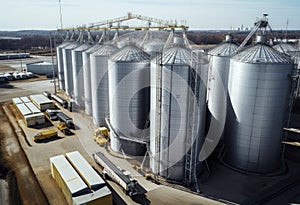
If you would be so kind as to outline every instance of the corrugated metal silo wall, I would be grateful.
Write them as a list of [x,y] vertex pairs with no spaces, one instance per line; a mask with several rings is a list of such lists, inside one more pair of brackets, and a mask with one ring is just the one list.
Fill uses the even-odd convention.
[[83,65],[83,69],[84,87],[84,95],[85,107],[85,111],[88,115],[92,115],[92,97],[91,80],[95,73],[91,73],[91,54],[100,48],[101,46],[97,44],[83,52],[82,53]]
[[[110,121],[113,128],[114,128],[118,135],[130,138],[143,140],[141,136],[149,136],[149,134],[145,133],[144,127],[148,118],[150,106],[150,61],[142,62],[113,62],[109,60],[108,67],[109,65],[109,99]],[[136,155],[141,155],[141,153],[136,153]]]
[[160,128],[160,102],[159,104],[160,86],[159,82],[160,73],[161,69],[157,68],[159,67],[159,63],[158,56],[156,59],[151,61],[150,78],[150,84],[151,82],[150,91],[150,123],[151,121],[150,130],[150,154],[151,152],[150,161],[150,169],[151,167],[153,173],[155,174],[159,174],[159,166],[158,164],[160,160],[159,157],[159,153],[160,151],[158,147],[160,143],[159,144]]
[[92,105],[93,121],[95,125],[100,126],[106,126],[105,117],[109,118],[109,96],[108,75],[108,57],[106,56],[97,56],[91,55],[91,72],[92,74],[91,79],[92,101]]
[[248,172],[263,173],[271,172],[279,168],[280,164],[281,144],[281,138],[283,125],[286,115],[287,102],[289,98],[290,88],[290,81],[289,76],[292,71],[292,64],[281,64],[247,63],[241,62],[231,59],[230,64],[230,70],[228,86],[229,98],[229,108],[226,129],[227,142],[225,156],[225,161],[235,167]]
[[188,106],[189,80],[190,69],[189,66],[183,65],[164,65],[162,68],[162,102],[161,125],[161,162],[160,171],[161,175],[169,179],[180,181],[183,180],[185,163],[186,143],[185,143],[187,131],[188,111]]
[[208,98],[208,107],[211,114],[215,119],[219,121],[221,118],[225,117],[226,113],[226,108],[228,80],[229,70],[230,61],[230,57],[228,56],[210,56],[209,74],[208,81],[208,90],[207,94]]
[[72,51],[72,58],[73,74],[74,94],[75,98],[75,102],[79,107],[83,107],[84,105],[84,86],[83,67],[83,61],[82,52],[92,46],[90,45],[84,44],[79,47],[73,50]]
[[63,43],[56,48],[57,52],[57,60],[58,72],[59,88],[61,90],[65,90],[65,82],[64,75],[63,58],[63,54],[62,49],[68,45],[69,45],[69,42],[65,42]]
[[[151,62],[151,108],[150,145],[150,153],[152,154],[150,158],[150,167],[155,174],[161,175],[165,178],[182,182],[184,178],[187,154],[191,148],[196,149],[191,154],[194,161],[189,163],[196,163],[203,139],[204,139],[205,129],[206,97],[206,85],[208,69],[208,63],[206,54],[196,52],[197,57],[193,58],[193,68],[186,64],[169,64],[161,66],[159,62],[159,56]],[[159,101],[161,91],[161,102]]]
[[71,44],[64,48],[63,49],[63,59],[65,83],[65,90],[67,95],[70,96],[73,94],[73,71],[72,60],[72,56],[71,51],[77,47],[78,47],[78,44],[75,42],[71,43],[69,43]]
[[83,67],[84,91],[84,103],[85,111],[88,115],[92,115],[92,105],[91,88],[91,77],[90,60],[90,53],[86,52],[82,52]]

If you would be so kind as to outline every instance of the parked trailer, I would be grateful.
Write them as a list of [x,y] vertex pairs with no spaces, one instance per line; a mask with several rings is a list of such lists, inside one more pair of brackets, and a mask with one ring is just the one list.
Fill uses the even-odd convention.
[[34,136],[33,135],[33,139],[35,142],[51,138],[56,137],[57,137],[57,133],[56,129],[49,129],[47,130],[43,130],[39,132],[39,133]]
[[68,101],[57,95],[53,94],[52,97],[52,99],[59,103],[63,108],[67,109],[68,107]]
[[46,97],[44,95],[40,94],[35,94],[37,95],[31,95],[29,96],[31,100],[33,103],[34,104],[42,111],[44,111],[48,109],[54,109],[55,107],[54,103]]
[[44,91],[43,94],[44,96],[51,100],[52,99],[51,94],[49,91]]
[[92,167],[81,154],[77,151],[73,151],[73,152],[66,153],[66,157],[67,159],[81,177],[83,179],[90,189],[94,190],[94,191],[99,189],[105,186],[105,182],[101,177]]
[[128,175],[126,175],[117,167],[107,158],[100,152],[98,152],[92,155],[97,164],[104,168],[103,169],[104,176],[107,175],[113,180],[121,186],[126,194],[130,196],[130,197],[138,194],[137,189],[137,181],[133,179]]
[[60,121],[65,123],[68,127],[68,128],[73,129],[75,129],[75,126],[73,122],[72,118],[61,112],[59,112],[58,111],[57,116]]

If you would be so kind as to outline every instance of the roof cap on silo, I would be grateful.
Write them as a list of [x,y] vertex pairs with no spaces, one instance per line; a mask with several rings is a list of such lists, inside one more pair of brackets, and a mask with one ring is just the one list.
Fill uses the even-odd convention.
[[176,45],[184,46],[184,42],[183,38],[178,37],[174,37],[173,40],[173,44]]
[[109,56],[113,53],[118,49],[117,47],[111,44],[103,44],[105,45],[101,45],[101,47],[91,55],[95,56]]
[[[258,44],[242,51],[233,56],[232,59],[243,62],[250,63],[261,63],[280,64],[292,64],[293,62],[290,57],[276,50],[265,44],[258,43]],[[263,41],[265,39],[258,39]]]
[[238,47],[237,45],[233,43],[233,39],[232,35],[229,34],[225,36],[225,43],[223,43],[220,45],[214,48],[210,51],[207,53],[210,55],[218,56],[222,56],[227,57],[233,55],[236,51]]
[[233,36],[231,34],[227,34],[225,37],[225,41],[229,43],[231,43],[233,40]]
[[128,45],[124,47],[119,51],[113,54],[110,58],[111,61],[118,61],[135,62],[150,61],[150,55],[137,47],[133,45]]
[[259,44],[266,44],[267,43],[267,39],[266,35],[257,35],[256,38],[256,43]]

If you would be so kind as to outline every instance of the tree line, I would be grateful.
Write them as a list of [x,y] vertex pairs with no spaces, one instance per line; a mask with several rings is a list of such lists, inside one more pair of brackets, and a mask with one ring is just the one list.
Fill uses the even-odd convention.
[[[49,35],[43,34],[39,34],[41,35],[35,34],[31,35],[27,34],[19,37],[22,37],[19,39],[0,39],[0,52],[13,51],[20,51],[24,52],[28,50],[38,50],[49,49],[50,45],[50,40]],[[239,44],[245,39],[249,32],[222,31],[187,31],[187,38],[196,44],[201,45],[214,44],[218,44],[225,40],[225,35],[231,32],[233,36],[236,43]],[[284,31],[274,31],[268,35],[272,38],[276,37],[277,38],[285,38],[285,35],[289,39],[296,39],[300,38],[300,31],[288,31],[287,33]],[[56,33],[50,37],[52,37],[53,48],[61,43],[62,43],[63,39],[61,34]],[[253,42],[250,39],[249,43]]]

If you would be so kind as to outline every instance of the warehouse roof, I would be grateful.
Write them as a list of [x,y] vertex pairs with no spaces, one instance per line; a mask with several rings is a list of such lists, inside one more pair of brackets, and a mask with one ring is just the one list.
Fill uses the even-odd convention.
[[53,102],[43,95],[41,94],[37,94],[35,95],[31,95],[29,96],[32,101],[34,101],[39,104],[52,103],[53,103]]
[[12,100],[14,104],[18,104],[22,103],[22,100],[19,98],[13,98]]
[[63,155],[59,155],[51,158],[50,159],[51,164],[53,164],[64,181],[67,186],[73,197],[81,194],[89,192],[89,190],[87,186],[78,174],[67,160]]
[[25,103],[25,104],[33,114],[40,113],[41,112],[32,102],[29,102]]
[[84,158],[78,151],[73,151],[75,152],[70,152],[66,154],[67,159],[68,159],[73,166],[79,173],[81,176],[91,189],[98,189],[106,185],[104,181],[99,175]]
[[22,104],[16,104],[17,107],[23,116],[29,115],[33,113],[29,110],[29,109],[25,104],[21,103]]
[[29,98],[27,97],[20,97],[20,98],[24,103],[31,102]]

